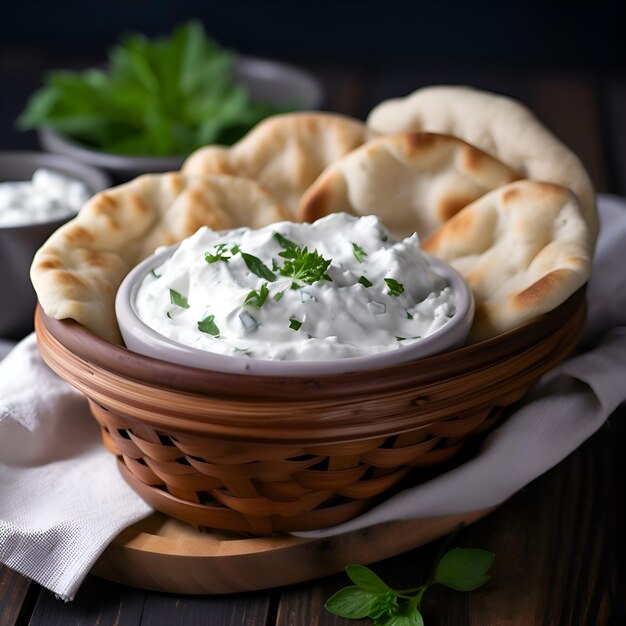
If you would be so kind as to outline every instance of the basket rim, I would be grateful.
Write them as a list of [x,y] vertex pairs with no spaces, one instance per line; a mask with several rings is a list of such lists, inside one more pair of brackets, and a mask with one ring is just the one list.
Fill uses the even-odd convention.
[[584,305],[584,286],[553,310],[536,318],[517,328],[487,340],[448,352],[383,368],[344,373],[309,376],[270,376],[229,373],[203,369],[172,363],[133,352],[123,346],[109,342],[72,319],[59,320],[49,317],[38,303],[35,315],[35,327],[39,342],[46,335],[80,360],[112,373],[150,386],[190,393],[208,393],[218,397],[283,400],[297,400],[312,394],[318,399],[373,393],[391,392],[408,386],[421,386],[462,375],[507,359],[553,334]]

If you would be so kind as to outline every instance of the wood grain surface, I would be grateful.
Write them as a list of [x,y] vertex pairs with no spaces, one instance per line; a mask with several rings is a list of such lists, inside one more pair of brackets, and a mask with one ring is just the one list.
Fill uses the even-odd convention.
[[[626,525],[626,463],[623,452],[626,435],[626,407],[620,407],[601,430],[563,462],[518,493],[495,512],[462,531],[455,542],[460,546],[486,548],[496,554],[492,580],[482,589],[467,595],[435,587],[424,601],[424,615],[427,626],[620,626],[626,623],[626,554],[624,532]],[[526,102],[580,155],[600,191],[626,195],[626,76],[611,69],[601,72],[553,68],[453,65],[433,62],[387,66],[310,66],[325,82],[329,96],[327,107],[362,117],[380,99],[406,93],[419,86],[435,83],[465,83],[509,94]],[[184,624],[290,626],[346,625],[365,626],[366,620],[349,621],[333,617],[323,609],[324,600],[349,581],[343,573],[273,590],[223,596],[174,595],[138,590],[89,575],[73,603],[66,604],[6,568],[0,567],[0,626],[31,624],[35,626]],[[435,542],[373,565],[374,570],[391,583],[407,587],[424,581],[439,545]],[[59,55],[25,57],[19,65],[0,63],[0,80],[17,83],[24,95],[38,85],[42,69],[72,65],[72,57]],[[32,147],[26,144],[3,148]]]

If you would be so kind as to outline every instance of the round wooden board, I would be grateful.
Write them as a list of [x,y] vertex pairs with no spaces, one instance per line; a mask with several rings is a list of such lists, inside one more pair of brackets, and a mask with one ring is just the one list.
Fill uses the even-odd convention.
[[104,552],[91,571],[98,576],[127,585],[157,591],[188,594],[218,594],[240,592],[277,587],[310,580],[340,571],[349,563],[368,564],[396,555],[434,540],[449,533],[461,524],[471,524],[491,512],[492,508],[470,513],[411,521],[392,522],[324,539],[307,539],[288,535],[257,538],[202,532],[185,523],[157,513],[123,531]]

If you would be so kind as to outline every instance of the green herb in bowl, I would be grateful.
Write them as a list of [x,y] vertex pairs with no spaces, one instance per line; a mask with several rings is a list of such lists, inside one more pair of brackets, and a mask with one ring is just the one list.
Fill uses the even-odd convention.
[[269,115],[294,108],[252,101],[243,87],[233,79],[236,55],[220,47],[206,35],[200,23],[193,21],[179,27],[169,38],[152,41],[141,35],[130,35],[111,51],[108,71],[93,69],[81,73],[57,71],[50,74],[45,85],[31,97],[25,110],[18,120],[18,126],[23,129],[40,128],[51,129],[76,142],[109,153],[128,155],[183,156],[202,146],[215,143],[231,145],[259,121]]

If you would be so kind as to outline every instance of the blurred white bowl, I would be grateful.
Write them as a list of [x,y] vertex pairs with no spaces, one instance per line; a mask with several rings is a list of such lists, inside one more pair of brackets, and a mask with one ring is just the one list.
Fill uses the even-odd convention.
[[[3,296],[0,300],[0,337],[11,338],[20,338],[32,330],[36,297],[29,278],[30,267],[34,254],[56,229],[75,215],[70,213],[63,218],[44,222],[10,226],[0,226],[0,265],[3,274],[2,285]],[[36,152],[5,151],[0,153],[0,181],[21,181],[30,180],[34,172],[40,168],[48,168],[84,183],[91,194],[110,186],[111,181],[107,175],[98,170],[63,156]]]

